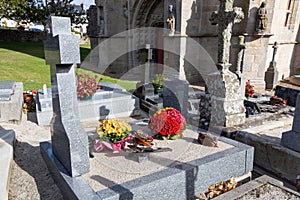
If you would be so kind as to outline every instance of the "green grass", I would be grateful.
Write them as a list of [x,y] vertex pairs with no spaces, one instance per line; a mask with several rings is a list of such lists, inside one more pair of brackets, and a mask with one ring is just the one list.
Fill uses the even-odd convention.
[[[41,42],[0,42],[0,80],[14,80],[18,82],[23,82],[24,86],[24,90],[33,90],[41,89],[45,83],[50,87],[50,67],[45,63],[43,43]],[[120,80],[97,74],[104,79],[102,80],[120,84],[123,87],[128,90],[135,88],[135,82],[129,81]],[[81,58],[83,61],[90,51],[90,45],[81,45],[80,50]],[[95,73],[82,69],[77,69],[81,73],[87,73],[93,76]]]

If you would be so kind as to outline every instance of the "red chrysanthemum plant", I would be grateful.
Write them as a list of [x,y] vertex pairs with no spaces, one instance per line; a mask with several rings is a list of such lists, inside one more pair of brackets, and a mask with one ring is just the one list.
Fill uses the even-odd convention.
[[155,136],[164,139],[173,139],[171,140],[177,139],[182,137],[182,132],[186,129],[187,125],[186,120],[181,114],[179,111],[174,108],[170,107],[166,107],[168,108],[158,110],[150,119],[148,126],[148,127]]

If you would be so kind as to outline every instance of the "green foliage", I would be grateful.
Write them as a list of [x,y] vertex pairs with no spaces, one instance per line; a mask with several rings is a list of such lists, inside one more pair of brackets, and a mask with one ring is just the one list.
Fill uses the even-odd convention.
[[154,79],[152,81],[153,86],[158,89],[162,88],[163,86],[163,82],[164,78],[162,74],[156,74]]
[[47,18],[51,15],[69,17],[71,18],[72,23],[78,24],[81,23],[86,22],[86,18],[83,17],[84,11],[80,12],[74,11],[74,6],[71,5],[74,0],[46,0],[47,4],[46,6],[44,5],[38,7],[35,0],[2,0],[0,3],[0,18],[4,17],[18,21],[24,20],[32,22],[42,22],[45,26]]

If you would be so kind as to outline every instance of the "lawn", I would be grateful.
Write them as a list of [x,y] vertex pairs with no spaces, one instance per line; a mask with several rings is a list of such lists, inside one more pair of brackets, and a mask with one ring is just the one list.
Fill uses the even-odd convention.
[[[43,42],[0,42],[0,80],[14,80],[18,82],[23,82],[24,86],[24,90],[35,90],[43,88],[43,84],[47,84],[48,87],[50,87],[50,68],[45,62],[44,55]],[[111,78],[107,76],[98,75],[103,78],[103,81],[107,81],[119,84],[128,90],[135,88],[135,82],[129,81],[125,81]],[[89,54],[90,50],[90,45],[81,45],[80,49],[81,59],[83,60]],[[82,69],[78,69],[78,72],[82,73],[86,73],[94,76],[95,73]]]

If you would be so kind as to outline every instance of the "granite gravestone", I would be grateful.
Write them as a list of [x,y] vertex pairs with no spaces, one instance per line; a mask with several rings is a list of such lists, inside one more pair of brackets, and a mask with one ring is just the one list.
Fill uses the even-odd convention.
[[[52,151],[54,155],[66,169],[70,176],[75,177],[83,174],[89,171],[89,155],[88,136],[80,123],[76,91],[75,63],[80,63],[79,44],[79,36],[71,34],[71,23],[69,18],[52,16],[48,19],[48,27],[50,28],[47,39],[44,43],[45,49],[45,55],[47,64],[50,64],[52,91],[53,117],[51,123],[51,131]],[[47,148],[50,144],[41,143],[42,148]]]
[[163,94],[163,107],[172,107],[180,111],[183,116],[187,119],[187,115],[188,111],[187,112],[188,102],[188,89],[189,91],[188,82],[185,80],[174,80],[170,81],[164,81],[163,83],[164,87]]
[[296,108],[294,113],[294,117],[292,129],[291,131],[285,132],[282,135],[281,144],[286,147],[300,153],[300,95],[299,93],[297,97]]

